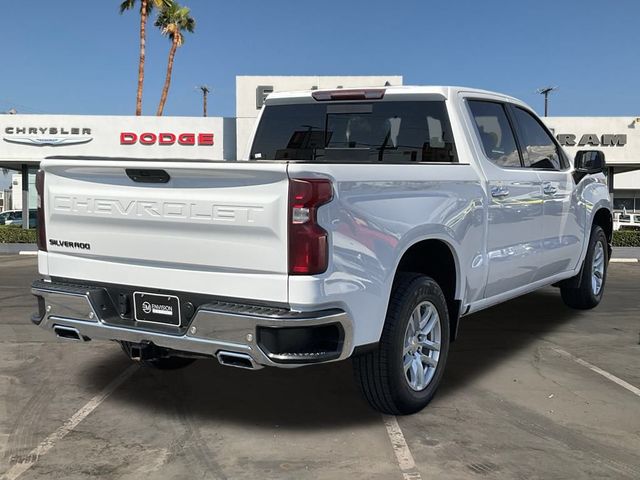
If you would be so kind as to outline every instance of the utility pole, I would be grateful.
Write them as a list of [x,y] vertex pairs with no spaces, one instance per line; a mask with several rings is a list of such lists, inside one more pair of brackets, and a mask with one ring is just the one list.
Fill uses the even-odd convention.
[[207,97],[210,92],[209,86],[204,85],[197,87],[202,91],[203,97],[203,117],[207,117]]
[[543,87],[538,89],[536,93],[544,95],[544,116],[547,117],[548,115],[548,95],[553,91],[558,89],[557,85],[553,87],[549,86],[547,87]]

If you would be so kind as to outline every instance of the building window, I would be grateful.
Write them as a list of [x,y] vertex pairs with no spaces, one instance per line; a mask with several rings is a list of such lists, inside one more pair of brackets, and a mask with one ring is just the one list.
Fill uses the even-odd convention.
[[634,198],[617,197],[615,195],[613,204],[614,210],[619,210],[621,211],[625,209],[628,211],[634,211],[635,206],[634,205]]

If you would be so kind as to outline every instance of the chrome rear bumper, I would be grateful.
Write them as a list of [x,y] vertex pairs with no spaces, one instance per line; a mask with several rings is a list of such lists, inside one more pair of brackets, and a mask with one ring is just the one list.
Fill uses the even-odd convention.
[[[40,327],[52,331],[77,331],[81,340],[99,339],[151,344],[173,350],[215,357],[222,353],[249,355],[256,366],[272,366],[289,368],[314,363],[343,360],[353,352],[353,331],[351,319],[344,311],[334,309],[311,312],[294,312],[280,308],[261,307],[215,302],[201,305],[196,311],[184,333],[172,332],[170,327],[159,331],[115,324],[111,321],[115,314],[113,307],[105,302],[105,289],[99,287],[41,281],[36,281],[32,286],[32,292],[38,299],[40,312],[31,319]],[[332,352],[268,352],[260,342],[260,332],[276,329],[308,329],[312,336],[314,327],[334,325],[340,330],[340,338]]]

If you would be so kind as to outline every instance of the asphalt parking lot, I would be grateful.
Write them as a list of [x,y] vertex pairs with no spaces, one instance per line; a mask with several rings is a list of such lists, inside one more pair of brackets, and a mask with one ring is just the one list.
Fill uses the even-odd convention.
[[640,264],[611,264],[604,302],[594,311],[580,312],[565,308],[556,289],[549,288],[463,319],[460,339],[454,343],[442,387],[432,404],[420,414],[397,418],[383,417],[369,409],[354,387],[350,362],[344,362],[289,371],[266,369],[254,372],[222,367],[214,361],[199,361],[184,370],[164,372],[138,367],[125,358],[117,345],[107,342],[71,343],[57,339],[28,322],[36,303],[28,287],[37,274],[35,256],[0,255],[0,470],[6,479],[187,479],[336,479],[523,479],[640,478]]

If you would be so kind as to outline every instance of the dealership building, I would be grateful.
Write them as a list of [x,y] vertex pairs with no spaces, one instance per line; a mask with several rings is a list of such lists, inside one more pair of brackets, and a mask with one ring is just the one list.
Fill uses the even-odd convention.
[[[36,208],[33,187],[33,175],[41,160],[48,157],[62,156],[83,159],[127,158],[172,160],[179,159],[211,161],[247,159],[248,145],[264,100],[269,93],[280,91],[403,85],[403,76],[238,76],[236,80],[236,118],[210,117],[91,116],[57,115],[0,115],[0,167],[15,171],[8,189],[0,189],[0,210]],[[615,210],[640,211],[640,117],[549,117],[543,119],[570,155],[581,149],[599,149],[605,153],[608,169],[609,188],[613,196]]]

